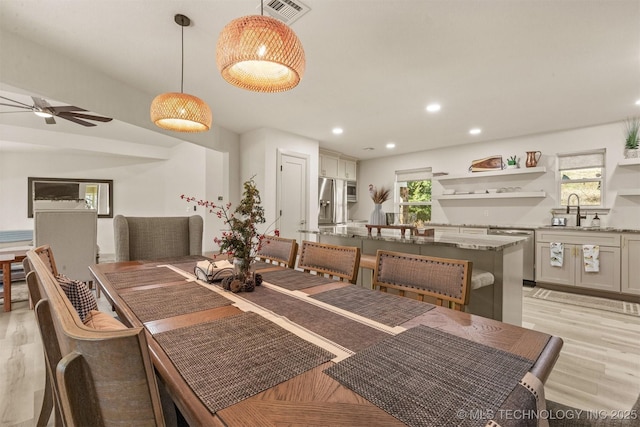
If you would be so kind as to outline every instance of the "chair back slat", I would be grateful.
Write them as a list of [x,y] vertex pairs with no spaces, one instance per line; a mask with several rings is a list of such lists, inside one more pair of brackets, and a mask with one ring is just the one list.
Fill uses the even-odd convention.
[[307,272],[314,272],[344,281],[348,281],[351,283],[356,283],[360,260],[360,248],[354,247],[334,245],[307,241],[303,241],[297,266]]
[[296,239],[289,239],[276,236],[265,236],[256,255],[256,259],[273,263],[278,265],[282,265],[290,268],[294,268],[298,250],[298,245]]
[[397,289],[402,296],[407,291],[418,295],[418,299],[422,300],[426,296],[435,298],[438,305],[442,305],[445,301],[452,304],[454,309],[460,310],[468,303],[472,270],[472,262],[465,260],[450,259],[388,251],[378,250],[376,260],[373,283],[374,289],[379,287],[383,292],[388,288]]

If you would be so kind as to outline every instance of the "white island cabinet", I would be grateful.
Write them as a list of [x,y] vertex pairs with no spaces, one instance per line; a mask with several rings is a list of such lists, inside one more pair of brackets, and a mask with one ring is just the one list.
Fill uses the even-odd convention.
[[[546,283],[612,292],[621,292],[621,241],[619,233],[612,233],[592,231],[583,232],[577,231],[551,230],[536,230],[536,281]],[[584,262],[583,245],[599,245],[599,267],[597,272],[591,271],[585,271]],[[551,265],[551,243],[562,243],[564,247],[562,267]]]

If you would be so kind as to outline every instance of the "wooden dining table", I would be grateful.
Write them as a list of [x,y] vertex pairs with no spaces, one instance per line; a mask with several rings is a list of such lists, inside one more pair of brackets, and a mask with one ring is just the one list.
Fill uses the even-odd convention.
[[[198,259],[183,259],[95,264],[89,269],[122,321],[130,326],[144,328],[150,352],[159,379],[188,423],[193,426],[299,425],[368,426],[423,425],[483,425],[498,412],[503,419],[514,410],[531,410],[531,396],[521,378],[532,378],[543,385],[553,367],[562,347],[561,338],[489,319],[310,275],[311,274],[259,262],[253,269],[263,277],[263,283],[253,292],[235,294],[196,279],[192,271]],[[473,391],[476,385],[491,392]]]
[[10,250],[8,251],[0,251],[0,268],[2,269],[3,279],[3,299],[4,311],[7,312],[11,311],[11,287],[12,277],[11,264],[22,262],[26,257],[26,250]]

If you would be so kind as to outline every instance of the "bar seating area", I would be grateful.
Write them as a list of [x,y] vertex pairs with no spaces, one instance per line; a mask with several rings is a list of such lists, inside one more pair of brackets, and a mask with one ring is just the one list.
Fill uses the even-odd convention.
[[[563,344],[559,338],[463,312],[471,287],[473,264],[468,261],[416,255],[380,250],[375,257],[374,290],[355,285],[361,261],[360,248],[303,241],[298,251],[296,240],[267,235],[251,269],[264,278],[253,292],[234,293],[223,290],[219,283],[201,281],[193,273],[201,254],[89,265],[92,278],[117,315],[96,311],[83,295],[82,284],[59,278],[52,249],[46,245],[27,251],[24,265],[43,343],[46,363],[46,390],[37,425],[46,425],[52,412],[56,425],[112,425],[129,422],[138,425],[211,425],[271,425],[288,422],[316,425],[348,425],[397,426],[448,425],[460,412],[486,406],[491,412],[544,409],[544,385]],[[463,374],[479,387],[489,390],[480,396],[459,377]],[[443,371],[440,367],[453,361],[459,368]],[[506,421],[498,415],[482,421],[499,423]],[[423,296],[435,299],[436,305],[423,301]]]

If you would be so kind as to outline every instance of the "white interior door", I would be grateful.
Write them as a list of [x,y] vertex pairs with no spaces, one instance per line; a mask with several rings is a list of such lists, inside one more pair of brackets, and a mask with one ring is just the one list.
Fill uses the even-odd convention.
[[278,227],[280,230],[280,236],[287,238],[294,238],[300,241],[300,234],[298,230],[306,228],[308,221],[308,198],[307,194],[308,190],[307,166],[308,160],[307,156],[303,154],[279,152],[279,168],[277,181],[278,189],[278,209],[280,216]]

